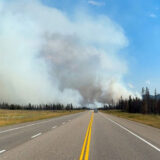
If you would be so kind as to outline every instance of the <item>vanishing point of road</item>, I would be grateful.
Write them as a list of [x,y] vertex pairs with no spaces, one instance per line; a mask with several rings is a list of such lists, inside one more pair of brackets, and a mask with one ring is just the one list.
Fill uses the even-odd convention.
[[0,128],[0,160],[160,160],[160,130],[146,125],[131,121],[109,115],[102,113],[93,113],[93,111],[87,111],[80,113],[74,114],[61,117],[15,125]]

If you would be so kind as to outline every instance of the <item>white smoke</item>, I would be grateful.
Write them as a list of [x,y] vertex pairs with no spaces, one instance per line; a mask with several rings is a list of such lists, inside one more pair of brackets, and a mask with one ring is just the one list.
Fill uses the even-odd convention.
[[127,46],[128,42],[121,27],[106,16],[101,15],[94,17],[86,13],[81,14],[77,12],[72,19],[65,13],[60,10],[46,6],[38,0],[19,0],[9,1],[1,0],[0,3],[0,101],[4,102],[25,104],[30,102],[35,104],[40,103],[55,103],[59,102],[64,104],[71,103],[75,105],[95,103],[95,102],[104,103],[109,103],[113,100],[117,101],[122,95],[125,99],[130,94],[132,94],[125,86],[122,81],[123,76],[127,73],[127,65],[124,59],[120,58],[119,50]]

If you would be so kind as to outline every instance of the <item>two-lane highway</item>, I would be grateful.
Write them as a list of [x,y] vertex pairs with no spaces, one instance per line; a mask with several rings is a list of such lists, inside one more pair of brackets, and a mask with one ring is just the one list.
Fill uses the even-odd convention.
[[[12,130],[12,127],[8,128],[3,127],[0,131],[0,160],[81,160],[85,159],[86,160],[90,159],[95,160],[159,160],[160,154],[160,130],[158,129],[141,124],[101,113],[94,113],[91,111],[52,119],[47,122],[47,120],[35,122],[33,122],[38,124],[31,126],[23,128],[23,124],[16,127],[20,129]],[[21,134],[23,135],[25,140],[21,143],[17,143],[18,139],[22,139]],[[31,123],[26,124],[31,125]]]

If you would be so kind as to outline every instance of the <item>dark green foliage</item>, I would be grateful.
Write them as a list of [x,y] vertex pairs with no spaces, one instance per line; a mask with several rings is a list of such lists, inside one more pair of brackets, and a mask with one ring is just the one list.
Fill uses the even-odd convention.
[[155,95],[153,96],[150,95],[149,90],[146,86],[146,89],[142,88],[142,99],[135,97],[137,98],[131,98],[133,97],[129,96],[129,99],[124,99],[121,97],[118,103],[114,105],[104,105],[104,110],[111,109],[116,109],[121,110],[125,112],[134,113],[153,114],[160,114],[160,98],[157,98],[157,93],[155,89]]
[[0,109],[4,109],[17,110],[76,110],[85,109],[87,108],[79,107],[73,107],[73,105],[71,104],[64,105],[59,103],[57,104],[46,104],[34,105],[30,103],[27,105],[10,104],[6,103],[0,103]]

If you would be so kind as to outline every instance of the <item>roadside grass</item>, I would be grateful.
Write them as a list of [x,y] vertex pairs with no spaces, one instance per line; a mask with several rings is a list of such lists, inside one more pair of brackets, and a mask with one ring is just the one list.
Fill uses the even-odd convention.
[[39,120],[51,118],[56,117],[62,116],[75,113],[81,112],[83,110],[76,110],[68,111],[64,110],[56,111],[35,111],[31,110],[33,111],[27,110],[8,110],[0,109],[0,126],[4,126],[9,125],[21,123],[34,121]]
[[119,110],[107,110],[105,111],[101,111],[101,112],[113,115],[119,117],[134,121],[148,125],[149,125],[156,128],[160,128],[160,115],[148,114],[143,114],[131,113],[123,112]]

